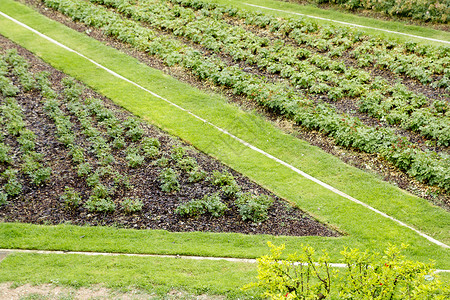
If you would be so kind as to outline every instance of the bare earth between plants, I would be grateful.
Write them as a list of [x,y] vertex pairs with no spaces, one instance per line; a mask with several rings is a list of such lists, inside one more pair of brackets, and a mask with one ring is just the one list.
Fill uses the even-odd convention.
[[[158,159],[145,159],[144,163],[137,167],[130,167],[125,148],[112,150],[113,162],[103,167],[89,148],[89,140],[82,132],[82,127],[73,115],[70,118],[73,124],[72,129],[76,137],[75,143],[85,148],[85,160],[92,166],[104,171],[100,176],[100,180],[110,193],[109,197],[117,209],[106,211],[88,209],[85,204],[93,193],[93,189],[87,185],[85,178],[77,174],[78,169],[71,159],[70,150],[57,139],[55,123],[46,114],[43,108],[44,97],[35,89],[25,92],[18,78],[10,72],[7,77],[21,90],[15,98],[22,109],[26,128],[32,130],[36,136],[35,146],[37,152],[43,154],[42,164],[52,169],[51,178],[41,185],[36,185],[30,182],[29,176],[19,172],[18,181],[23,185],[20,195],[8,198],[7,204],[0,206],[0,222],[22,222],[40,224],[54,224],[69,223],[79,225],[108,225],[128,228],[149,229],[163,229],[171,231],[191,231],[234,232],[250,234],[339,236],[336,232],[319,223],[301,211],[236,172],[154,127],[142,123],[138,126],[144,131],[144,137],[156,138],[160,144]],[[232,173],[237,186],[248,195],[266,195],[274,200],[273,205],[268,209],[267,220],[259,222],[244,221],[234,199],[223,195],[223,186],[211,184],[213,172]],[[65,75],[42,62],[26,50],[14,44],[4,37],[0,37],[0,47],[2,55],[9,49],[17,49],[18,53],[27,60],[32,74],[44,71],[49,72],[49,80],[53,89],[61,96],[66,88],[61,83]],[[207,212],[196,217],[186,217],[174,212],[179,205],[216,193],[228,207],[222,216],[214,217]],[[174,149],[183,149],[182,157],[195,161],[199,170],[203,170],[206,176],[197,182],[190,181],[189,174],[179,168],[179,164],[173,159]],[[11,168],[21,169],[21,150],[16,138],[2,129],[5,138],[4,143],[11,148],[12,163],[0,164],[0,174]],[[164,168],[174,168],[179,175],[179,190],[168,192],[162,191],[160,174]],[[79,99],[97,98],[102,99],[105,107],[111,110],[122,121],[129,120],[132,116],[92,90],[85,88]],[[81,204],[71,207],[61,196],[67,192],[67,187],[80,194]],[[140,200],[142,204],[141,210],[127,211],[122,204],[124,199]],[[126,188],[116,185],[113,178],[115,173],[126,174],[129,181]],[[128,137],[123,141],[128,148],[137,148],[138,144]],[[92,118],[94,125],[101,129],[99,122]],[[70,115],[66,107],[61,106],[62,111]],[[3,177],[0,182],[4,187],[7,181]],[[6,97],[1,97],[0,104],[4,105]]]

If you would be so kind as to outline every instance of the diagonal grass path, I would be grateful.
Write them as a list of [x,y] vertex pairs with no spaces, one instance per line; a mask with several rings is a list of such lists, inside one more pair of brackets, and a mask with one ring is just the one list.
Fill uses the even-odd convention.
[[[203,122],[134,87],[75,55],[50,43],[2,18],[0,22],[1,33],[29,49],[56,67],[84,82],[132,112],[181,137],[203,151],[219,158],[230,166],[312,213],[323,222],[331,223],[350,235],[339,239],[311,237],[291,239],[296,242],[307,242],[316,247],[325,248],[330,252],[340,251],[344,245],[355,247],[382,249],[389,242],[397,244],[403,242],[411,244],[409,254],[418,259],[436,258],[439,263],[448,264],[448,251],[435,246],[416,234],[393,223],[327,190],[321,188],[290,170],[245,147],[236,141],[229,138]],[[335,158],[290,136],[284,134],[258,116],[240,111],[236,107],[226,104],[225,100],[216,95],[207,95],[176,81],[160,72],[139,64],[136,60],[52,21],[13,1],[5,0],[0,5],[1,10],[91,58],[126,77],[182,106],[268,152],[359,199],[443,241],[448,242],[449,219],[446,212],[383,182],[371,175],[347,166]],[[245,240],[260,242],[269,237],[250,237]],[[215,255],[220,255],[220,244],[210,250]],[[32,243],[21,247],[43,247]],[[11,248],[17,240],[6,241]],[[202,234],[214,238],[224,236],[219,234],[214,235]],[[0,235],[6,227],[5,224],[0,227]],[[244,256],[251,257],[256,254],[248,252]],[[35,232],[42,227],[34,227]],[[197,249],[201,252],[208,249]]]

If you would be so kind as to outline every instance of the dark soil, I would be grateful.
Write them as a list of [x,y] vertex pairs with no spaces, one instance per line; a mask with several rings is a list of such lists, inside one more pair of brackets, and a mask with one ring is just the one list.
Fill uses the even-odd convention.
[[[74,21],[60,13],[47,8],[38,0],[18,0],[34,8],[42,14],[75,30],[86,34],[137,59],[151,67],[161,70],[179,80],[206,91],[211,91],[223,94],[231,102],[237,103],[244,109],[258,112],[266,117],[281,129],[320,148],[328,153],[335,155],[343,161],[362,170],[379,175],[380,179],[387,181],[415,195],[425,199],[445,209],[450,211],[450,195],[438,188],[419,182],[376,154],[368,154],[352,148],[346,148],[335,145],[333,139],[319,132],[309,130],[279,116],[265,110],[245,97],[235,94],[229,89],[219,87],[205,80],[200,80],[189,72],[177,66],[168,68],[160,59],[135,50],[128,45],[117,41],[104,35],[102,31],[88,27],[81,23]],[[440,99],[443,94],[430,89],[416,81],[407,85],[410,89],[419,92],[424,92],[428,97]],[[344,101],[337,103],[338,111],[347,112],[351,114],[358,114],[355,110],[355,101]],[[405,130],[398,129],[398,133],[406,136],[413,142],[418,139],[418,135]],[[369,124],[379,121],[366,115],[363,119]],[[375,74],[390,79],[388,72],[379,71]],[[403,77],[403,83],[414,81]],[[448,147],[435,150],[448,152]],[[396,76],[390,80],[395,81]]]
[[[117,189],[112,199],[118,205],[122,199],[129,197],[141,199],[144,204],[142,212],[127,215],[118,207],[113,213],[104,213],[90,212],[82,206],[74,209],[67,209],[60,197],[67,185],[79,191],[84,201],[88,198],[90,190],[84,179],[77,176],[66,147],[55,139],[55,126],[52,120],[48,118],[43,110],[42,97],[38,91],[34,90],[29,92],[22,92],[15,98],[23,109],[27,126],[37,135],[36,151],[45,155],[43,164],[52,168],[51,180],[43,186],[36,186],[30,183],[26,175],[21,175],[20,180],[23,185],[22,193],[18,196],[9,199],[9,203],[0,207],[0,222],[23,222],[41,224],[52,224],[69,223],[79,225],[111,225],[120,227],[144,229],[163,229],[171,231],[189,231],[234,232],[248,234],[262,234],[303,236],[307,235],[338,236],[339,234],[323,225],[290,204],[241,175],[208,156],[152,126],[143,124],[146,136],[158,138],[164,156],[170,155],[170,150],[175,146],[182,146],[188,148],[188,154],[196,160],[201,168],[210,174],[215,170],[222,171],[226,170],[233,174],[238,184],[242,187],[243,191],[258,195],[265,194],[274,198],[274,204],[269,211],[269,217],[266,221],[256,224],[242,220],[236,207],[231,199],[224,199],[230,209],[222,217],[214,218],[209,215],[203,215],[196,218],[185,218],[173,213],[178,204],[219,191],[219,187],[213,185],[207,180],[197,183],[188,183],[186,174],[180,175],[181,191],[166,193],[161,190],[158,175],[162,168],[150,162],[146,162],[145,166],[135,169],[128,168],[123,157],[123,151],[114,150],[113,154],[116,161],[113,165],[114,169],[127,174],[133,187],[131,190]],[[66,76],[35,57],[30,53],[0,35],[0,52],[14,48],[29,62],[31,72],[47,71],[51,74],[50,78],[55,91],[62,91],[61,79]],[[109,109],[113,109],[118,117],[125,120],[131,115],[94,91],[85,88],[83,96],[101,98]],[[15,159],[21,156],[16,139],[8,135],[4,141],[14,149],[12,155]],[[73,121],[78,145],[89,144],[80,132],[80,125]],[[94,166],[96,158],[92,155],[87,158]],[[10,75],[16,86],[20,86],[15,77]],[[3,164],[0,168],[0,174],[8,167]],[[14,167],[20,168],[20,164],[16,161]]]

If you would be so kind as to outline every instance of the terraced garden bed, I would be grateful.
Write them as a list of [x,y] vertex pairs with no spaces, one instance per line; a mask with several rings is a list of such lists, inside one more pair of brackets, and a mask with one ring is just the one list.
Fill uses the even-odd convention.
[[[42,13],[137,57],[149,65],[166,71],[190,83],[205,89],[221,89],[233,100],[247,107],[256,108],[303,138],[350,163],[364,169],[379,173],[386,179],[445,208],[449,207],[448,183],[450,125],[448,114],[449,95],[448,47],[434,48],[411,43],[399,44],[378,39],[348,29],[318,26],[306,20],[283,20],[256,13],[251,13],[200,1],[146,1],[101,0],[85,1],[65,0],[25,1],[37,6]],[[228,32],[233,32],[234,39],[228,38]]]
[[143,123],[111,102],[37,59],[27,51],[0,36],[1,76],[0,117],[2,121],[0,152],[1,195],[0,218],[1,222],[24,222],[42,224],[110,225],[129,228],[152,229],[165,229],[171,231],[196,231],[258,233],[278,235],[313,235],[334,236],[338,234],[244,177],[218,162],[156,128]]

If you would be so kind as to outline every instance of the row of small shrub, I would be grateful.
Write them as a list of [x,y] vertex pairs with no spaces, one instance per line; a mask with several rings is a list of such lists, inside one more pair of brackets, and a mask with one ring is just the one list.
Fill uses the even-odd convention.
[[[36,149],[36,134],[27,128],[25,123],[23,109],[14,97],[22,90],[27,91],[37,87],[37,83],[32,74],[28,72],[28,65],[24,58],[19,55],[15,49],[9,50],[4,55],[0,57],[0,90],[2,95],[7,97],[3,99],[0,108],[0,120],[3,125],[0,131],[0,164],[5,165],[6,170],[0,174],[0,181],[5,181],[0,190],[0,205],[6,204],[8,197],[14,197],[20,194],[23,188],[20,177],[21,173],[26,174],[30,182],[38,186],[46,183],[51,178],[51,168],[43,166],[43,155],[35,151]],[[19,145],[20,155],[13,155],[11,147],[3,141],[7,135],[16,140]],[[14,85],[12,81],[7,78],[6,75],[16,75],[19,79],[21,88]]]
[[354,10],[362,8],[382,12],[388,15],[396,17],[405,17],[423,21],[429,21],[441,23],[450,23],[450,4],[448,0],[382,0],[384,1],[376,0],[308,0],[309,2],[318,3],[334,3],[348,10]]
[[[273,200],[271,197],[264,195],[255,196],[248,192],[243,194],[241,187],[236,182],[232,174],[226,171],[222,172],[214,171],[209,178],[209,180],[213,185],[220,186],[222,195],[225,198],[233,200],[244,222],[248,220],[254,223],[259,223],[265,221],[268,217],[268,209],[273,205]],[[215,193],[211,195],[206,195],[201,199],[194,199],[185,203],[179,204],[175,211],[178,215],[186,217],[194,217],[208,213],[214,217],[219,217],[223,215],[229,207],[223,202],[219,193]]]

